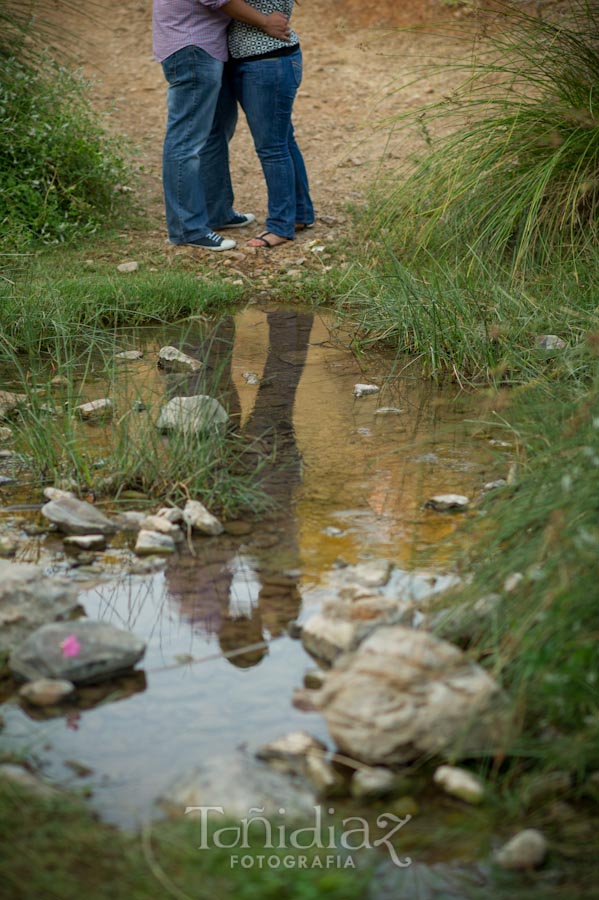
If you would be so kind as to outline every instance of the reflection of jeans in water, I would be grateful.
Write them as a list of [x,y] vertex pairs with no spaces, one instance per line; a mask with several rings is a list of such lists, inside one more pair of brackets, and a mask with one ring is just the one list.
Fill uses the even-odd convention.
[[299,49],[287,56],[255,60],[237,60],[232,63],[234,93],[244,110],[266,180],[268,195],[268,216],[265,224],[269,232],[288,238],[294,237],[296,223],[311,224],[314,220],[314,211],[309,192],[308,179],[303,157],[295,139],[291,118],[293,103],[302,78],[302,55]]
[[167,57],[162,64],[165,77],[169,84],[167,100],[168,116],[163,152],[163,182],[168,234],[172,243],[184,243],[204,236],[214,227],[224,224],[232,218],[233,192],[229,169],[228,143],[235,130],[237,111],[227,78],[223,78],[223,63],[196,46],[186,46]]

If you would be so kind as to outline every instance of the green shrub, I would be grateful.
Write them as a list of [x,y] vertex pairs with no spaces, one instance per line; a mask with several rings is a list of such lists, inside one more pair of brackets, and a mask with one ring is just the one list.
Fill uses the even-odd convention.
[[126,178],[125,168],[114,141],[107,138],[85,95],[86,84],[80,76],[47,59],[35,65],[0,56],[0,241],[8,248],[20,248],[36,238],[48,243],[58,243],[74,236],[92,233],[115,206],[115,186]]

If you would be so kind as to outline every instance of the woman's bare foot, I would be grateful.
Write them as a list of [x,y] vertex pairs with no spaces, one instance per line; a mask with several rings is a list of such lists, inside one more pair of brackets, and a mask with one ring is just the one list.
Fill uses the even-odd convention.
[[263,232],[258,236],[248,241],[248,246],[258,248],[271,249],[292,242],[288,239],[270,232]]

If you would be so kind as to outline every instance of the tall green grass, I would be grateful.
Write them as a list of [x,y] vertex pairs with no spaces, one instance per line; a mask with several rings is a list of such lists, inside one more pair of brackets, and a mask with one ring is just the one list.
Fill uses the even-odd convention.
[[[442,67],[454,82],[460,74],[463,82],[437,101],[412,114],[398,116],[398,121],[424,130],[428,139],[423,154],[407,179],[399,184],[377,214],[375,223],[388,229],[390,243],[402,248],[401,255],[446,250],[462,258],[488,254],[507,261],[516,269],[552,261],[556,253],[576,257],[584,247],[596,245],[599,197],[599,5],[593,0],[577,0],[531,9],[508,3],[493,5],[493,12],[480,11],[468,24],[444,28],[471,39],[471,51],[464,60],[448,60]],[[444,136],[434,140],[429,135],[440,131]]]

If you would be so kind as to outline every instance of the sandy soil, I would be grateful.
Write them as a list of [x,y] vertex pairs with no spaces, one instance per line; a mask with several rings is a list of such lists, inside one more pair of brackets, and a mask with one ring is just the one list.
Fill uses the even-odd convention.
[[128,137],[135,148],[134,158],[142,173],[140,201],[147,212],[151,234],[124,233],[121,258],[142,258],[151,250],[164,249],[168,259],[183,253],[211,266],[232,266],[232,278],[269,272],[273,266],[327,265],[327,253],[310,251],[328,245],[349,227],[347,205],[361,202],[379,172],[388,170],[418,142],[417,134],[400,135],[381,123],[390,116],[429,101],[447,89],[446,75],[436,75],[425,83],[420,77],[399,93],[397,87],[412,80],[416,71],[430,74],[433,62],[461,51],[455,41],[429,33],[401,32],[397,26],[439,21],[452,16],[439,0],[406,0],[400,6],[396,0],[340,0],[332,4],[321,0],[303,0],[294,13],[294,27],[301,37],[306,74],[294,108],[296,132],[307,163],[319,226],[276,252],[247,250],[246,240],[261,229],[266,210],[266,196],[262,174],[242,115],[232,146],[232,163],[237,209],[254,212],[258,218],[257,226],[235,232],[239,248],[232,254],[215,254],[179,248],[167,249],[160,180],[160,163],[165,114],[166,90],[161,68],[151,57],[151,0],[83,0],[79,14],[55,13],[67,43],[88,76],[94,79],[94,101],[108,115],[109,128]]

